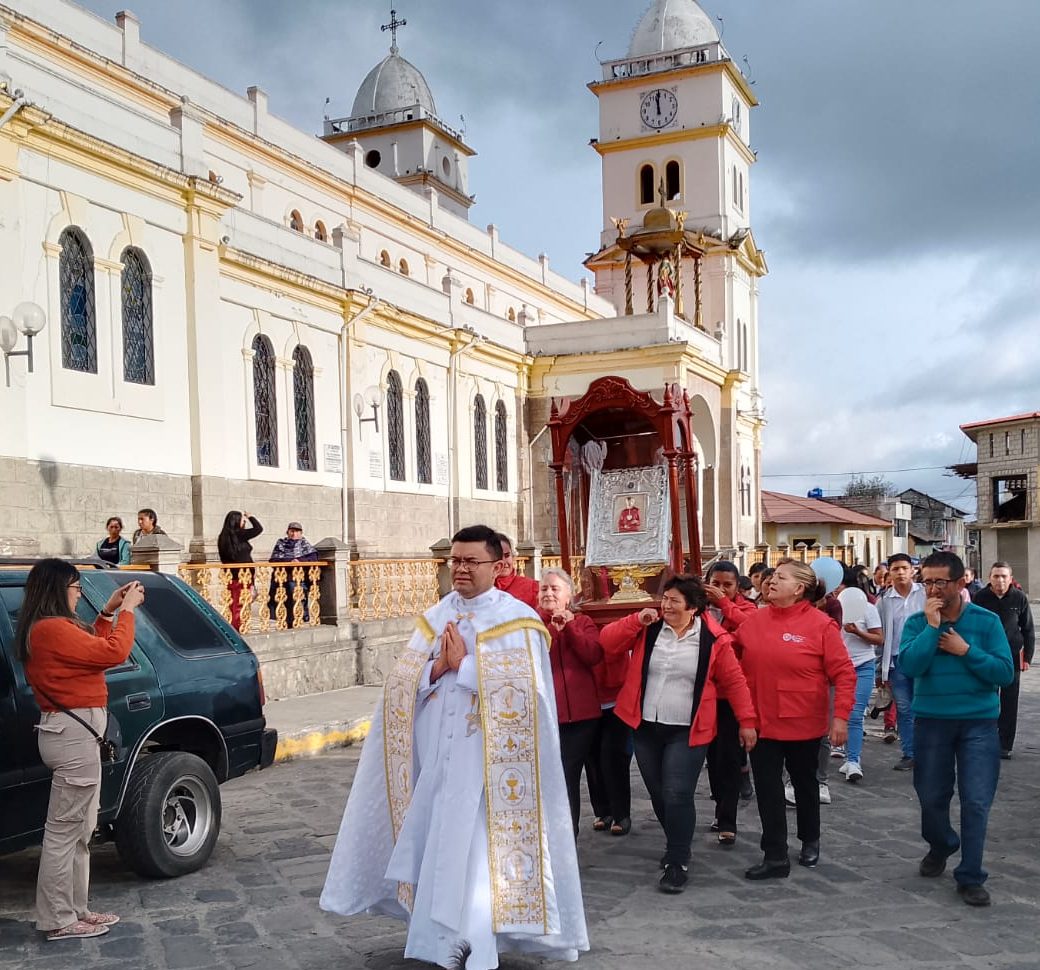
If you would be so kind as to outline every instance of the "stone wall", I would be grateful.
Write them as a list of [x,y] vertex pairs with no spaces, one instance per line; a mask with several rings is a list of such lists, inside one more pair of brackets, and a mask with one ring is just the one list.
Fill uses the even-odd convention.
[[177,542],[186,544],[192,533],[192,506],[191,479],[187,476],[140,472],[112,467],[102,467],[2,457],[0,461],[0,555],[63,555],[83,556],[93,554],[97,541],[106,536],[105,521],[112,515],[120,515],[124,524],[124,534],[129,540],[137,526],[137,510],[143,506],[155,509],[161,526]]

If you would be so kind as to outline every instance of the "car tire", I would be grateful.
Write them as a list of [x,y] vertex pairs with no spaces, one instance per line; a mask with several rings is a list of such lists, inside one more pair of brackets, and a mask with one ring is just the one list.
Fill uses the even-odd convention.
[[200,757],[184,752],[159,752],[145,757],[136,763],[130,777],[120,812],[115,824],[115,840],[120,857],[132,869],[141,875],[157,878],[170,878],[196,871],[206,863],[218,838],[221,819],[221,803],[218,783],[211,768]]

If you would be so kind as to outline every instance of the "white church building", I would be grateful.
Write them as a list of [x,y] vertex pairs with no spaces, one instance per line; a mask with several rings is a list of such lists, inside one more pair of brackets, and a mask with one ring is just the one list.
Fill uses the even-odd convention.
[[[394,43],[359,86],[350,117],[325,120],[321,133],[299,130],[270,113],[262,85],[237,95],[141,41],[139,20],[123,11],[110,23],[65,0],[0,0],[0,319],[8,379],[0,391],[0,554],[88,554],[115,513],[132,529],[139,507],[154,508],[161,527],[196,560],[215,559],[215,540],[227,510],[248,510],[268,529],[255,550],[259,559],[291,520],[301,520],[310,539],[335,536],[363,558],[428,557],[430,544],[465,524],[484,521],[534,546],[552,546],[556,528],[544,430],[552,397],[580,396],[595,378],[614,374],[659,397],[667,382],[687,389],[694,409],[702,541],[706,551],[739,555],[761,541],[759,464],[764,415],[758,383],[758,282],[767,269],[751,233],[752,90],[723,45],[712,20],[693,0],[655,0],[636,25],[628,52],[602,64],[602,76],[589,85],[600,106],[595,149],[602,158],[602,234],[579,284],[505,244],[496,227],[470,224],[469,165],[481,163],[462,135],[442,122],[430,85]],[[44,309],[45,327],[28,338],[27,301]],[[654,249],[657,237],[680,240],[673,250]],[[597,130],[591,98],[587,128]]]

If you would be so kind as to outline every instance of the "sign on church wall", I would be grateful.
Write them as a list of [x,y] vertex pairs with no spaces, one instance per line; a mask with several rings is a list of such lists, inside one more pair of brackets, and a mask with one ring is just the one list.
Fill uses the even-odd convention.
[[342,473],[343,469],[342,448],[340,444],[324,444],[324,469],[328,472]]

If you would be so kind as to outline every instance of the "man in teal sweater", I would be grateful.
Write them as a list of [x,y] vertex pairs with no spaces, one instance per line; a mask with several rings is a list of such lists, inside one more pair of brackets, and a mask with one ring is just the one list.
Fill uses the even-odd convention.
[[[915,749],[914,785],[921,805],[922,835],[930,848],[918,867],[922,876],[937,877],[945,870],[947,858],[960,848],[962,858],[954,873],[958,891],[967,905],[988,906],[991,898],[983,885],[987,877],[982,862],[988,816],[997,787],[1000,761],[998,730],[999,688],[1013,682],[1014,676],[1010,647],[998,616],[961,599],[961,589],[965,586],[963,562],[953,553],[935,552],[922,562],[922,581],[926,595],[924,611],[907,618],[900,645],[900,663],[906,674],[914,679]],[[956,777],[961,809],[961,837],[951,827],[949,807]]]

